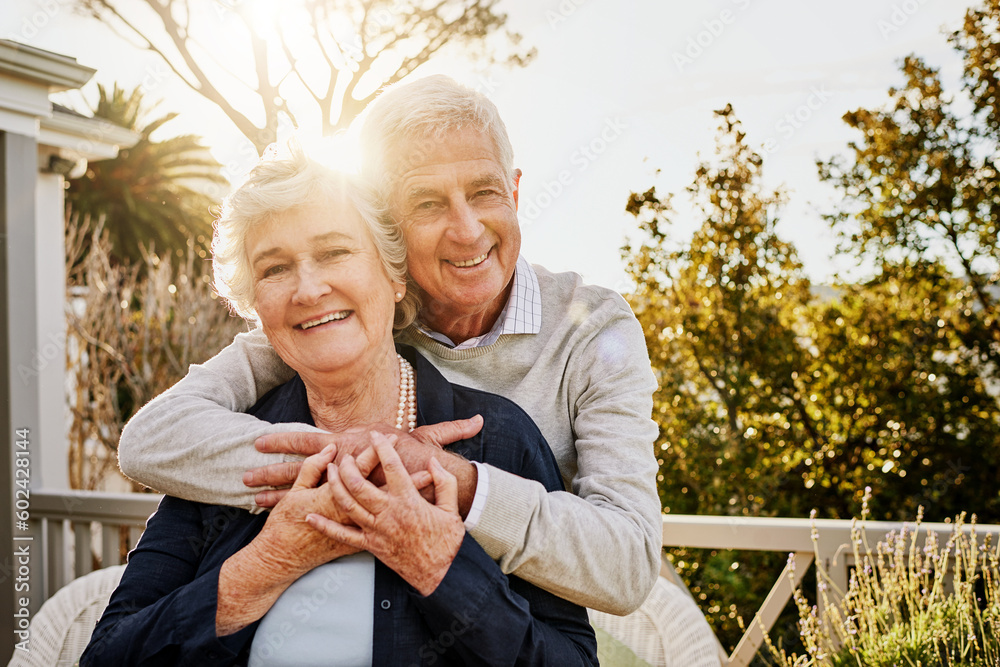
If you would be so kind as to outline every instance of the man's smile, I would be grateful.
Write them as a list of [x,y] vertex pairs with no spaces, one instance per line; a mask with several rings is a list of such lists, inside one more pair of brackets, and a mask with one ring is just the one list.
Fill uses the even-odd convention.
[[459,268],[464,268],[476,266],[482,263],[488,258],[490,253],[489,251],[479,256],[468,260],[460,261],[445,260],[448,263]]

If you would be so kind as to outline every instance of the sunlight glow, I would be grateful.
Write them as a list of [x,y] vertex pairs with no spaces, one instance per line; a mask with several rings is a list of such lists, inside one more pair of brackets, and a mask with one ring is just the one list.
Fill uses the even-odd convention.
[[266,0],[229,0],[233,8],[245,21],[250,28],[258,35],[268,40],[277,37],[278,12],[281,4]]
[[296,141],[309,158],[327,167],[345,173],[360,174],[361,149],[358,133],[354,131],[343,131],[331,136],[324,136],[317,132],[300,129],[288,129],[283,132],[279,128],[279,135],[275,146],[277,155],[285,155],[289,141]]

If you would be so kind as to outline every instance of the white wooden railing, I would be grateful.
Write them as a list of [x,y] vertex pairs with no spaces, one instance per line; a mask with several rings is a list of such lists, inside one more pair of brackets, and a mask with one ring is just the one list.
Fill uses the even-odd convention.
[[41,591],[45,599],[74,578],[87,574],[95,568],[121,564],[125,553],[135,545],[148,517],[156,509],[160,495],[134,493],[60,492],[37,490],[31,494],[31,521],[35,534],[41,536],[42,554]]
[[[724,666],[743,667],[749,664],[763,643],[762,626],[770,630],[792,596],[794,582],[797,586],[817,557],[827,577],[817,577],[817,585],[824,581],[830,584],[826,595],[835,599],[834,591],[847,591],[850,568],[855,565],[851,533],[853,521],[845,520],[745,517],[731,517],[664,514],[663,518],[664,547],[678,547],[778,552],[790,555],[788,562],[738,644],[729,656],[720,648]],[[908,533],[913,533],[914,523],[866,521],[863,525],[867,541],[873,547],[894,531],[899,536],[905,526]],[[946,545],[956,526],[949,523],[925,523],[920,524],[921,543],[930,533],[935,533],[939,544]],[[997,545],[1000,537],[1000,525],[977,525],[975,530],[980,542],[989,534],[993,545]],[[661,574],[672,578],[684,587],[665,558]],[[967,533],[973,529],[967,524],[963,530]],[[816,529],[816,542],[812,537],[814,525]]]
[[[830,582],[842,591],[847,589],[849,570],[854,564],[850,520],[817,520],[789,518],[728,517],[666,514],[662,516],[664,546],[777,552],[790,555],[788,563],[777,579],[757,614],[758,619],[748,623],[746,632],[730,655],[719,646],[723,663],[732,667],[743,667],[749,664],[763,643],[761,624],[769,631],[792,596],[792,581],[797,585],[818,556]],[[119,564],[123,554],[135,544],[149,515],[155,510],[161,496],[150,494],[120,494],[89,492],[57,492],[38,490],[31,495],[31,520],[43,546],[42,588],[44,599],[73,579],[96,568]],[[870,545],[882,540],[891,532],[900,533],[905,523],[867,521],[865,528]],[[922,523],[921,534],[937,533],[939,544],[945,544],[953,533],[954,525],[942,523]],[[1000,526],[976,525],[976,532],[981,538],[989,534],[994,545],[1000,541]],[[661,573],[685,587],[665,557]],[[814,525],[818,536],[814,545],[812,532]]]

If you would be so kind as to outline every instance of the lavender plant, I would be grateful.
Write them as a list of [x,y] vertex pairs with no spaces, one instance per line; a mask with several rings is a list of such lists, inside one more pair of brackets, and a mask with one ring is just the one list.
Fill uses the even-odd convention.
[[[838,591],[817,557],[817,573],[823,612],[808,602],[800,589],[795,588],[794,599],[799,612],[799,630],[806,653],[789,655],[766,638],[767,651],[780,667],[937,667],[975,667],[1000,665],[1000,563],[997,545],[991,545],[989,536],[979,542],[974,514],[967,525],[964,513],[956,517],[949,540],[942,546],[932,530],[922,536],[922,507],[913,527],[889,535],[872,548],[867,539],[864,524],[869,514],[870,489],[866,489],[860,520],[852,525],[852,545],[856,566],[850,577],[847,591]],[[813,540],[817,545],[818,534],[814,523]]]

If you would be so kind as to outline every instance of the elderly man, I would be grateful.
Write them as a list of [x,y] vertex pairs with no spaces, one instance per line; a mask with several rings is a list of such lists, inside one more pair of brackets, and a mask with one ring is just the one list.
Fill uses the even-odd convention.
[[[419,318],[399,339],[417,348],[452,382],[503,395],[521,405],[537,423],[555,455],[568,491],[546,492],[542,485],[490,466],[454,458],[446,467],[459,478],[461,510],[469,533],[504,570],[576,603],[620,615],[639,607],[657,577],[661,545],[660,506],[655,485],[657,467],[652,447],[657,431],[650,417],[655,386],[641,329],[620,294],[583,284],[576,273],[554,274],[521,258],[517,208],[520,171],[513,168],[513,150],[495,106],[484,96],[437,75],[392,88],[373,102],[361,134],[365,153],[364,172],[405,234],[411,276],[423,300]],[[367,445],[359,434],[328,434],[300,425],[268,425],[241,413],[290,375],[259,331],[239,335],[233,344],[142,409],[123,430],[119,453],[123,473],[161,491],[203,502],[251,507],[255,499],[240,477],[253,487],[290,485],[298,468],[294,455],[314,454],[333,441],[341,454]],[[407,467],[425,465],[431,441],[447,442],[480,424],[456,423],[396,444]],[[259,505],[273,505],[279,492],[269,491],[255,496]]]

